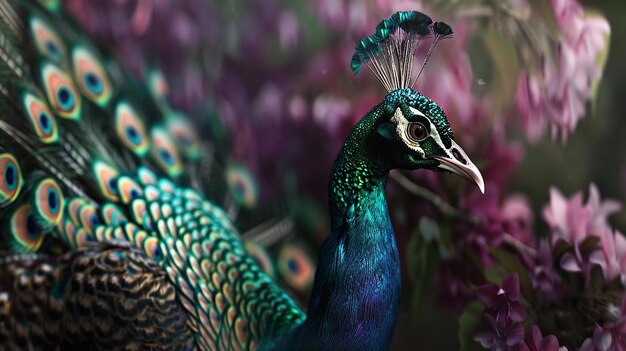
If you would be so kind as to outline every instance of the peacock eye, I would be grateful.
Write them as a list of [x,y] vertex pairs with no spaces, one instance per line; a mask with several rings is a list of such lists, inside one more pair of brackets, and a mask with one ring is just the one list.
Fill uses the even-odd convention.
[[422,123],[416,122],[417,123],[413,123],[409,124],[408,129],[408,134],[411,139],[418,142],[423,141],[427,136],[428,138],[428,132],[426,128]]

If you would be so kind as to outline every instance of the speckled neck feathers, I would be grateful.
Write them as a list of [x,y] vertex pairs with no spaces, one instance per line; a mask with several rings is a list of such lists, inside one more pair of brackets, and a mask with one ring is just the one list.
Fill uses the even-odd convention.
[[333,232],[337,231],[340,227],[353,218],[360,209],[360,200],[371,191],[374,187],[382,185],[384,187],[390,169],[369,143],[368,137],[373,131],[380,116],[380,109],[376,108],[372,111],[356,125],[344,143],[342,148],[337,157],[329,180],[329,204],[332,220],[331,227]]

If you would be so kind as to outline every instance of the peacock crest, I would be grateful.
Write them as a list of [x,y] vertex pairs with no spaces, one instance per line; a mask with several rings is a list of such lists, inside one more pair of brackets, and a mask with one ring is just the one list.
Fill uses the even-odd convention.
[[[429,16],[416,11],[396,12],[388,19],[382,20],[377,26],[374,34],[364,38],[357,43],[350,65],[354,73],[358,73],[364,63],[372,71],[388,92],[413,87],[420,76],[438,42],[442,39],[451,37],[453,33],[452,27],[443,22],[433,22]],[[433,40],[416,74],[413,74],[415,53],[422,40],[432,36]]]

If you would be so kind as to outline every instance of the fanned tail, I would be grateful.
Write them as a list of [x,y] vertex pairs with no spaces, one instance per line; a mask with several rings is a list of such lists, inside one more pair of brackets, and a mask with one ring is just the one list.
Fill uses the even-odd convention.
[[32,183],[28,175],[34,172],[51,178],[57,182],[65,196],[77,196],[94,203],[118,198],[108,182],[121,174],[135,174],[140,167],[155,170],[158,177],[167,177],[179,185],[190,186],[200,190],[225,207],[232,214],[236,214],[239,207],[255,207],[259,191],[254,179],[244,166],[229,160],[223,153],[216,153],[214,146],[202,142],[184,114],[171,108],[167,103],[167,84],[157,68],[152,69],[148,82],[138,82],[131,79],[111,60],[106,60],[69,22],[55,3],[43,2],[51,12],[35,4],[19,1],[2,1],[0,8],[0,109],[2,116],[0,123],[0,144],[3,150],[12,155],[22,171],[23,183]]
[[[0,325],[0,344],[27,348],[79,336],[81,340],[95,340],[101,346],[143,348],[147,345],[189,345],[189,333],[200,349],[231,348],[253,349],[259,342],[283,333],[303,320],[305,314],[268,277],[245,250],[244,244],[230,219],[242,209],[255,207],[259,193],[255,180],[246,168],[230,159],[222,146],[201,140],[185,114],[170,107],[167,102],[167,83],[154,67],[147,82],[133,80],[114,61],[101,53],[68,19],[58,1],[0,0],[0,216],[1,220],[0,265],[6,273],[0,275],[0,304],[9,300],[9,332]],[[41,321],[56,309],[62,310],[64,323],[89,312],[104,318],[75,326],[76,330],[41,331]],[[21,294],[41,294],[51,309],[31,316],[23,314],[36,307],[21,301]],[[55,284],[31,284],[22,291],[14,289],[16,282],[38,280],[36,272],[44,267],[55,274]],[[160,305],[171,302],[168,292],[175,291],[176,309]],[[143,316],[153,313],[164,318],[155,324]],[[126,333],[109,338],[110,328],[124,329]],[[84,265],[97,267],[88,276],[80,273]],[[131,304],[153,298],[155,305]],[[114,298],[99,296],[114,290]],[[151,264],[137,267],[133,260]],[[26,330],[17,330],[25,323],[31,326]],[[119,260],[124,273],[112,261]],[[86,304],[72,305],[82,298]],[[154,278],[154,285],[144,282]]]

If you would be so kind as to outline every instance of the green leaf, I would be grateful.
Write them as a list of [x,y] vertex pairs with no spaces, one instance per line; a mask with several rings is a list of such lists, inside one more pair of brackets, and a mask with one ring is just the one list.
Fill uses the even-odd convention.
[[423,217],[420,221],[417,231],[412,235],[407,248],[407,268],[412,284],[412,302],[413,314],[418,315],[423,303],[425,292],[432,287],[434,275],[439,264],[440,259],[438,247],[440,244],[438,239],[440,233],[437,224],[431,219],[427,217]]
[[473,252],[469,250],[464,250],[464,255],[463,259],[467,261],[468,263],[473,265],[474,267],[482,277],[486,277],[486,273],[484,263],[481,257]]
[[531,10],[531,15],[539,20],[541,24],[545,27],[546,33],[550,38],[556,41],[560,40],[561,35],[561,31],[559,25],[552,8],[547,0],[527,0]]
[[487,281],[495,284],[499,285],[502,280],[508,273],[508,271],[501,266],[496,266],[485,269],[485,277]]
[[478,344],[473,339],[473,335],[475,330],[479,324],[484,309],[484,305],[477,301],[475,301],[467,306],[459,317],[459,330],[458,334],[460,345],[460,351],[468,351],[477,349]]
[[600,243],[600,238],[595,235],[591,235],[586,238],[579,244],[579,248],[580,252],[584,257],[588,257],[588,255],[589,255],[598,248]]
[[559,238],[553,246],[552,253],[554,261],[555,262],[559,262],[563,254],[573,249],[573,247],[570,243],[565,240],[561,238]]
[[488,249],[492,256],[510,273],[515,273],[518,275],[520,283],[520,289],[525,298],[532,304],[535,300],[535,292],[532,286],[531,280],[527,270],[519,260],[515,256],[504,250],[494,247],[489,247]]
[[602,269],[600,266],[595,265],[591,268],[590,277],[590,284],[591,288],[597,290],[601,290],[606,284],[606,283]]

